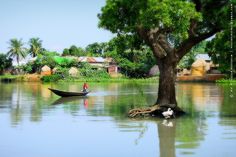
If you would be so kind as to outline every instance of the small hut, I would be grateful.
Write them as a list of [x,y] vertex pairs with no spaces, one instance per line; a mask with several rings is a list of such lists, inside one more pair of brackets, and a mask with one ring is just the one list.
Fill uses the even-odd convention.
[[192,64],[191,69],[191,75],[194,76],[204,76],[207,70],[209,70],[206,62],[204,59],[198,59]]
[[51,75],[52,74],[51,69],[51,68],[46,65],[44,65],[41,69],[41,75],[45,76],[46,75]]
[[77,68],[73,67],[72,66],[69,70],[69,75],[73,77],[74,77],[78,76],[78,72],[79,72]]

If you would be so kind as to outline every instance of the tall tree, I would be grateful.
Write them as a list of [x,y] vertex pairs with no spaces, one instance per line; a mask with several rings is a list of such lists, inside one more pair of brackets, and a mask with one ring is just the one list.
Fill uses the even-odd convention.
[[212,36],[216,33],[224,29],[226,24],[230,16],[229,6],[230,0],[222,0],[218,1],[212,0],[107,0],[105,5],[98,16],[100,20],[99,26],[109,30],[114,33],[123,34],[138,35],[151,49],[156,59],[160,72],[158,96],[155,107],[157,108],[166,109],[166,107],[171,107],[176,110],[180,110],[177,105],[175,89],[176,66],[182,57],[190,51],[193,46],[206,39]]
[[85,49],[87,53],[88,53],[93,56],[102,56],[102,55],[104,52],[104,48],[106,47],[106,43],[98,43],[97,42],[87,45]]
[[29,53],[33,56],[31,57],[35,57],[43,51],[42,44],[42,40],[41,40],[38,38],[32,38],[29,40],[29,44],[30,46]]
[[10,45],[8,53],[7,53],[10,58],[16,58],[16,60],[19,66],[19,62],[21,58],[25,58],[26,54],[26,48],[23,47],[24,43],[23,45],[22,39],[18,39],[20,40],[13,38],[15,39],[11,39],[9,43]]
[[62,55],[63,56],[69,56],[67,55],[75,56],[79,56],[77,57],[82,56],[86,55],[86,54],[83,48],[79,47],[77,47],[74,45],[72,45],[69,49],[67,48],[64,49]]

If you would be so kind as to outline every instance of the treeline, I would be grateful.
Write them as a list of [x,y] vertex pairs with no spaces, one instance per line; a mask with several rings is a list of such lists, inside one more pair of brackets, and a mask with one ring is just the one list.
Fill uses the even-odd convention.
[[[88,45],[84,48],[73,45],[68,48],[65,48],[62,53],[54,52],[47,51],[42,45],[42,40],[38,38],[31,38],[28,42],[28,50],[25,46],[25,43],[23,43],[22,39],[11,39],[9,42],[9,51],[4,54],[0,54],[0,73],[2,73],[4,69],[8,68],[12,66],[12,60],[15,58],[19,65],[20,59],[24,58],[28,55],[34,57],[39,56],[42,58],[49,59],[46,64],[49,64],[50,60],[48,56],[58,55],[65,56],[74,56],[81,57],[79,56],[108,57],[112,57],[122,69],[122,73],[126,76],[136,78],[145,77],[148,73],[149,69],[156,64],[153,54],[149,47],[144,44],[137,36],[129,35],[119,35],[115,37],[108,42],[98,43],[96,42]],[[184,56],[178,65],[179,68],[189,68],[194,61],[197,54],[202,53],[208,53],[214,62],[215,64],[219,64],[219,70],[224,73],[230,74],[231,68],[229,63],[231,60],[231,56],[232,54],[233,68],[233,72],[235,75],[236,63],[236,55],[233,55],[235,51],[235,46],[231,46],[236,44],[234,39],[232,45],[230,42],[230,31],[229,29],[216,34],[215,38],[209,41],[204,41],[192,48],[191,52]],[[33,69],[41,68],[36,63]],[[233,33],[235,35],[235,26],[234,24]],[[51,63],[53,65],[52,60]]]
[[[43,63],[47,64],[53,67],[55,63],[51,61],[52,56],[58,55],[63,56],[74,56],[81,57],[79,56],[107,57],[111,57],[115,60],[122,70],[121,71],[125,76],[135,78],[145,77],[152,66],[156,64],[152,53],[150,49],[141,42],[140,42],[138,38],[134,38],[130,36],[119,36],[114,38],[108,42],[98,43],[96,42],[88,45],[84,48],[73,45],[69,48],[65,48],[61,54],[57,52],[51,52],[46,50],[42,45],[42,40],[38,38],[31,38],[28,43],[28,49],[25,47],[26,43],[23,43],[22,39],[11,39],[9,42],[9,51],[5,54],[1,54],[1,62],[10,62],[14,59],[16,60],[19,67],[20,60],[24,58],[28,55],[38,58],[32,66],[22,66],[25,71],[30,72],[35,72],[41,67]],[[11,64],[7,64],[1,67],[2,70],[7,68],[11,66]],[[68,63],[67,67],[71,65]],[[29,63],[29,65],[33,63]]]

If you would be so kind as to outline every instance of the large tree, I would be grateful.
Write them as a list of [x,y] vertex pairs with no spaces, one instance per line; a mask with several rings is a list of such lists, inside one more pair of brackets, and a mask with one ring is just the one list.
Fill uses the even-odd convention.
[[44,50],[42,46],[42,40],[41,40],[38,38],[32,38],[29,40],[29,44],[30,46],[29,53],[33,56],[31,57],[35,57],[39,54],[42,53],[43,49]]
[[11,39],[9,43],[10,45],[8,53],[7,53],[10,58],[16,58],[16,60],[19,66],[19,62],[21,58],[25,58],[26,54],[26,48],[23,47],[24,43],[23,43],[21,38],[20,40],[13,38],[15,39]]
[[85,49],[88,54],[92,56],[102,56],[104,52],[104,51],[106,48],[107,43],[98,43],[97,42],[87,45]]
[[74,45],[72,45],[69,49],[67,48],[66,47],[63,51],[62,56],[76,56],[80,57],[81,56],[85,56],[86,54],[83,48],[79,47],[77,47]]
[[175,90],[175,85],[176,67],[181,58],[190,51],[192,47],[204,40],[212,36],[223,29],[229,23],[230,15],[230,0],[218,0],[220,1],[212,0],[107,0],[105,5],[101,10],[101,14],[97,15],[100,19],[99,26],[109,30],[113,33],[121,34],[138,35],[151,49],[156,59],[160,72],[158,96],[155,107],[157,108],[166,109],[166,107],[171,107],[177,111],[179,109],[177,105]]

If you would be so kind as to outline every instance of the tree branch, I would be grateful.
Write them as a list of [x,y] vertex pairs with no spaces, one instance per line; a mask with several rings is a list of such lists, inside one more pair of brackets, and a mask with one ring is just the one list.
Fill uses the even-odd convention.
[[177,49],[176,53],[179,60],[187,53],[191,50],[191,48],[200,42],[212,36],[221,30],[222,29],[215,29],[209,32],[205,33],[204,33],[194,37],[190,37],[181,44]]
[[166,55],[171,53],[173,49],[169,43],[168,42],[166,37],[163,32],[165,31],[158,28],[147,30],[149,29],[144,29],[143,27],[139,26],[137,29],[137,31],[140,37],[143,38],[146,43],[147,44],[149,45],[154,53],[154,55],[158,58],[162,58],[166,56]]

